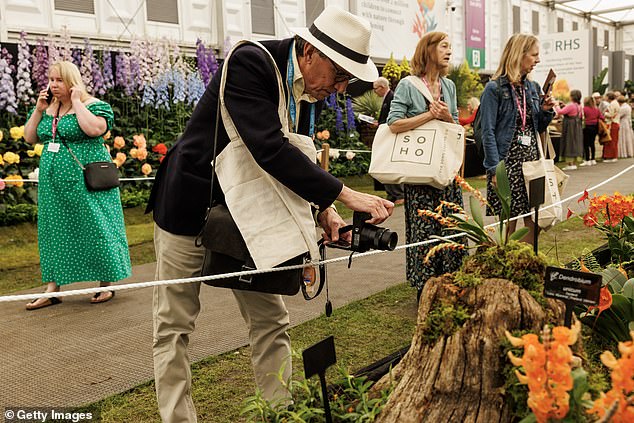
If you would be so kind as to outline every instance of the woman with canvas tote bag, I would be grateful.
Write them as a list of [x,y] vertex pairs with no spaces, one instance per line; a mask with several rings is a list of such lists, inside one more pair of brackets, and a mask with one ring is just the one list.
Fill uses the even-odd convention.
[[[450,69],[451,45],[447,34],[440,32],[429,32],[418,43],[413,57],[411,61],[412,73],[415,79],[409,77],[402,80],[396,88],[388,116],[387,123],[393,133],[399,133],[416,128],[434,119],[454,123],[458,120],[456,89],[454,83],[445,77]],[[427,185],[405,184],[405,204],[406,236],[408,244],[426,240],[432,235],[440,235],[442,228],[436,220],[423,216],[418,216],[418,210],[435,210],[444,201],[463,205],[461,190],[455,182],[451,182],[446,188],[437,188]],[[430,277],[454,271],[460,266],[464,255],[463,251],[447,251],[437,255],[427,264],[423,263],[430,246],[407,248],[406,257],[407,280],[421,292],[424,284]],[[418,82],[426,87],[435,101],[428,102],[417,86]]]
[[[538,85],[526,78],[539,61],[539,41],[533,34],[514,34],[506,43],[498,69],[485,87],[481,100],[483,149],[484,153],[484,166],[487,172],[487,187],[488,215],[499,215],[501,206],[494,189],[496,184],[495,171],[499,162],[504,161],[511,189],[510,216],[514,217],[530,211],[528,197],[522,167],[522,162],[538,160],[537,142],[539,133],[545,131],[554,114],[552,110],[554,103],[553,97],[540,98]],[[532,244],[534,224],[530,217],[524,217],[524,225],[529,228],[529,232],[523,240]],[[510,222],[510,230],[514,232],[517,220]]]

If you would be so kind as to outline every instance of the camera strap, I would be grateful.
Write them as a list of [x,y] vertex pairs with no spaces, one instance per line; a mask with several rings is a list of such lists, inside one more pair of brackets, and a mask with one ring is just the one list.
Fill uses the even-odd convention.
[[325,313],[328,318],[332,313],[332,304],[329,299],[329,295],[327,279],[327,272],[326,265],[323,263],[326,259],[326,245],[323,239],[320,239],[318,242],[320,258],[319,271],[319,283],[318,287],[316,291],[312,296],[308,293],[307,289],[308,283],[301,283],[301,289],[303,296],[305,300],[309,301],[319,296],[325,286],[326,290],[326,296]]

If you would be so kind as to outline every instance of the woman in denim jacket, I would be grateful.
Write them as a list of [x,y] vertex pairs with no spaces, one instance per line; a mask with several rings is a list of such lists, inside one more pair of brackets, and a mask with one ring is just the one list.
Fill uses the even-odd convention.
[[[487,200],[489,204],[487,215],[499,215],[501,204],[494,190],[496,182],[495,169],[500,161],[504,161],[512,194],[510,214],[514,217],[530,211],[521,163],[538,159],[537,141],[539,140],[539,132],[545,131],[553,116],[554,101],[551,96],[540,100],[540,88],[538,84],[529,80],[527,76],[539,61],[539,43],[537,38],[530,34],[514,34],[506,43],[499,66],[491,81],[485,87],[481,99],[482,118],[481,122],[484,157],[484,166],[487,171]],[[533,239],[534,225],[530,217],[524,217],[524,225],[529,228],[529,232],[523,240],[530,243]],[[517,220],[510,222],[510,230],[514,232]]]

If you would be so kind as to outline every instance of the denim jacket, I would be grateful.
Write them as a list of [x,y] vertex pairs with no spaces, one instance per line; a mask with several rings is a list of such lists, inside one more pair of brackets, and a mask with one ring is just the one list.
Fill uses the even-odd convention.
[[[489,81],[486,85],[482,94],[480,108],[482,115],[481,119],[482,137],[484,156],[484,166],[487,172],[494,172],[498,163],[506,158],[516,126],[517,105],[511,93],[512,87],[506,76],[499,76],[500,93],[498,95],[498,81]],[[533,119],[533,123],[536,139],[539,140],[539,132],[544,132],[555,114],[552,110],[544,111],[541,106],[542,102],[539,94],[542,90],[537,83],[524,79],[524,88],[527,95],[527,107],[530,103]],[[497,103],[500,98],[500,104]]]

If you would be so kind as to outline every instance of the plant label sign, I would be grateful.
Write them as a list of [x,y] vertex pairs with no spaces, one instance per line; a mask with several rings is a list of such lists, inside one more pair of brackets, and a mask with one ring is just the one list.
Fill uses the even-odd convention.
[[544,284],[544,296],[568,302],[580,303],[589,306],[594,306],[599,304],[599,299],[602,280],[602,276],[594,273],[584,272],[563,268],[547,266]]

